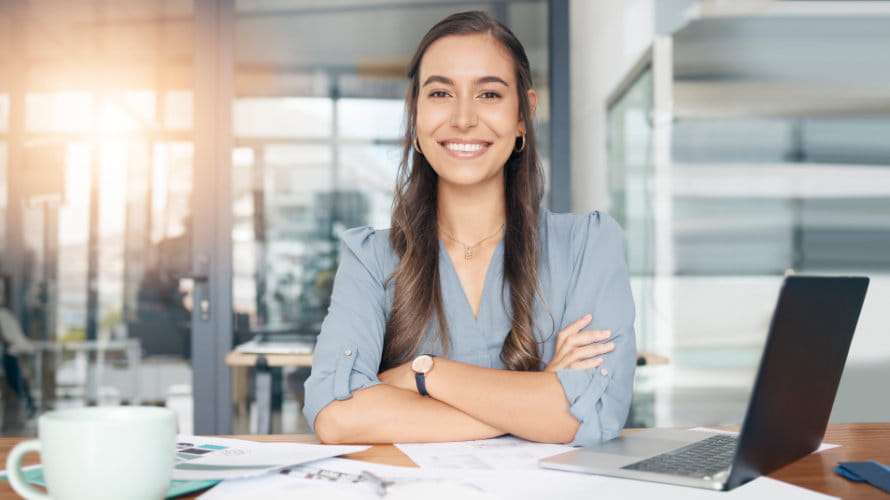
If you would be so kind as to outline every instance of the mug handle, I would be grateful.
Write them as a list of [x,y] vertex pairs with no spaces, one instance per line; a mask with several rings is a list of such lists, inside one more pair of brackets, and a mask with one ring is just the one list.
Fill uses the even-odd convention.
[[26,500],[52,500],[49,495],[37,489],[26,481],[21,469],[24,456],[30,452],[41,452],[41,445],[39,440],[29,440],[17,444],[7,457],[6,466],[9,482],[13,489]]

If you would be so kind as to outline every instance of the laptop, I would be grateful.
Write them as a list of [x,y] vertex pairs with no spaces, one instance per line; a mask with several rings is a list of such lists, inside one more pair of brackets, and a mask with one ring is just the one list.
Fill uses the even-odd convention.
[[730,490],[761,475],[765,475],[814,451],[822,441],[869,281],[863,277],[816,277],[794,276],[785,279],[772,320],[755,382],[739,436],[678,429],[655,429],[638,432],[606,442],[539,460],[541,467],[721,490]]

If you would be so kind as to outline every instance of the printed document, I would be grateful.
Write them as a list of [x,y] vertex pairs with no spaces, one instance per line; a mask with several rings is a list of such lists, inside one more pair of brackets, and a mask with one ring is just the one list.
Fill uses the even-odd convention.
[[173,478],[177,480],[201,480],[234,478],[258,475],[284,466],[293,465],[365,450],[369,446],[336,446],[312,444],[255,442],[243,440],[202,436],[177,435],[176,455]]

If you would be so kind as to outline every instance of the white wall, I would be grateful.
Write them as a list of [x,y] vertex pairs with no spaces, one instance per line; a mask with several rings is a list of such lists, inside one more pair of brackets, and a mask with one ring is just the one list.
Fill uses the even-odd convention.
[[570,5],[571,80],[572,180],[572,210],[576,212],[597,209],[608,209],[608,188],[606,166],[605,103],[608,95],[652,41],[655,31],[655,0],[571,0]]

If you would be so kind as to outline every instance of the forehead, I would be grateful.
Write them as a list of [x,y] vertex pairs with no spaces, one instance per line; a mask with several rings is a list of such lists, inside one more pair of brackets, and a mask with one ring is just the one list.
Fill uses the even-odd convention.
[[470,35],[452,35],[441,38],[430,45],[425,52],[421,60],[420,69],[420,78],[421,82],[431,75],[445,76],[456,82],[463,79],[473,80],[483,76],[497,76],[512,84],[514,80],[514,64],[508,49],[490,34],[472,34]]

